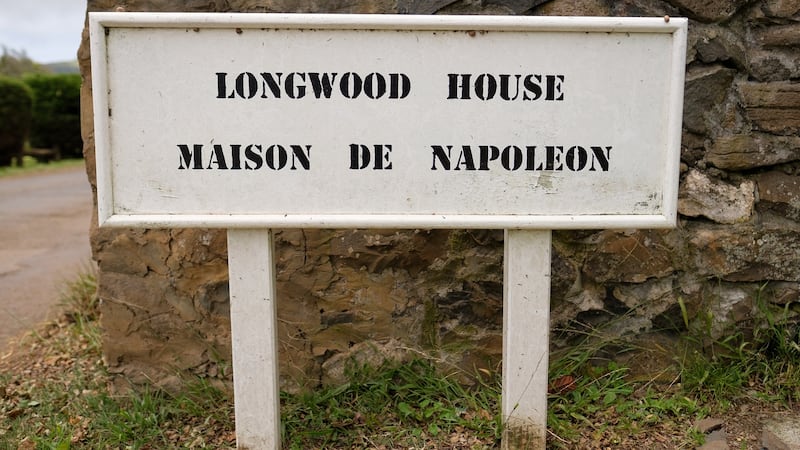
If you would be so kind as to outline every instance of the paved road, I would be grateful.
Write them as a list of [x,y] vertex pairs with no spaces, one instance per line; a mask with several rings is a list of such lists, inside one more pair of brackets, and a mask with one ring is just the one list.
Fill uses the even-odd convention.
[[49,318],[66,281],[74,279],[81,269],[90,267],[91,259],[88,231],[92,212],[92,195],[83,166],[45,173],[0,178],[0,349],[5,349],[9,338],[16,337]]

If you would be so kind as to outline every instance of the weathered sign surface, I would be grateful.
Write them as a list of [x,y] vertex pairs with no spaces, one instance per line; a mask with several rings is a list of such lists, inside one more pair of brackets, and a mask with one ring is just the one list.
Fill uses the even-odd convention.
[[167,14],[139,15],[113,13],[92,15],[100,221],[107,225],[220,226],[353,226],[539,228],[664,227],[675,223],[685,38],[681,20],[596,18],[392,16],[240,15]]
[[644,19],[269,15],[91,14],[90,19],[100,225],[229,227],[228,236],[234,388],[238,448],[280,448],[272,227],[320,226],[463,227],[505,228],[503,399],[504,449],[545,447],[551,228],[668,227],[675,223],[686,29],[686,20]]

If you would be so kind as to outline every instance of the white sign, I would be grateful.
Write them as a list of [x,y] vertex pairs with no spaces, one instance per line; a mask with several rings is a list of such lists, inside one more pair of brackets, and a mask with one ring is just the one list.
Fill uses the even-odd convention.
[[280,449],[275,286],[272,227],[506,227],[504,256],[503,449],[545,448],[551,233],[552,228],[659,227],[675,226],[687,19],[444,16],[265,15],[90,13],[99,224],[123,226],[215,226],[228,228],[232,342],[237,448]]
[[685,20],[600,18],[207,14],[142,14],[110,13],[91,15],[99,210],[101,224],[124,226],[311,227],[437,227],[538,228],[670,227],[675,224],[685,45]]

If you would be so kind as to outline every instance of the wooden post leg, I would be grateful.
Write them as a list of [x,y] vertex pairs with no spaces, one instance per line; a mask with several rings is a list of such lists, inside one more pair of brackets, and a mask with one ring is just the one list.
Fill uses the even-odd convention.
[[504,428],[502,448],[508,450],[526,449],[531,450],[545,449],[546,434],[549,342],[549,323],[551,231],[525,230],[506,230],[504,256],[504,323],[502,391],[502,413]]
[[237,449],[262,450],[280,449],[280,425],[278,364],[276,322],[275,272],[272,231],[268,229],[228,229],[228,252],[230,305]]

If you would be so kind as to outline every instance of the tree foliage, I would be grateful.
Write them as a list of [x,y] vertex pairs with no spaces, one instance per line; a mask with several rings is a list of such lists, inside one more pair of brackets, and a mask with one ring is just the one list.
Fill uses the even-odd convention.
[[31,60],[24,51],[18,51],[2,47],[2,56],[0,56],[0,74],[8,77],[19,78],[25,75],[47,73],[48,69]]
[[16,158],[20,164],[25,141],[29,132],[32,116],[33,95],[31,89],[24,83],[18,80],[7,77],[0,76],[0,166],[7,166],[11,164],[12,158]]
[[39,74],[27,76],[23,79],[33,91],[34,96],[33,113],[33,119],[30,136],[30,143],[32,147],[59,149],[63,157],[82,157],[82,142],[80,128],[80,93],[81,77],[76,74]]

